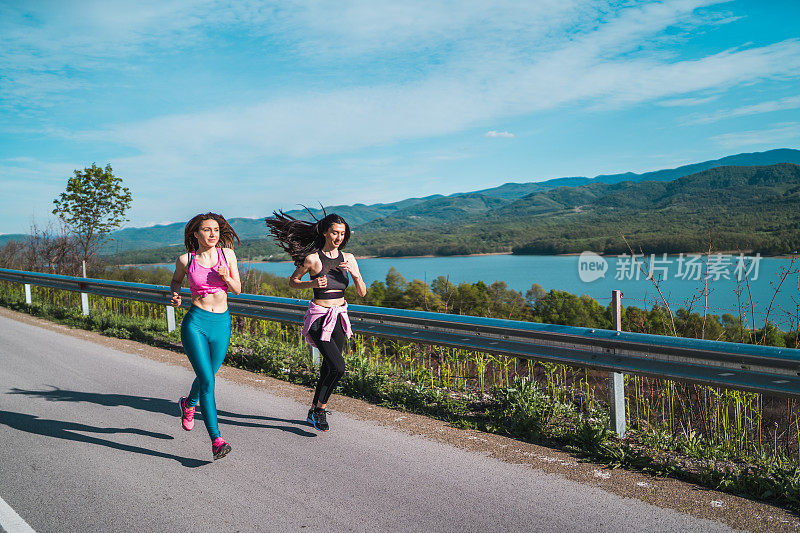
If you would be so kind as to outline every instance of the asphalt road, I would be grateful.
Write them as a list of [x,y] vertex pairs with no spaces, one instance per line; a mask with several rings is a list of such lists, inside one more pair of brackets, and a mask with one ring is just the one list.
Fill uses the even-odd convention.
[[330,419],[332,430],[321,435],[304,423],[307,407],[290,399],[221,379],[216,380],[221,432],[234,448],[229,457],[212,462],[209,440],[200,419],[191,433],[181,430],[176,401],[187,389],[194,375],[187,370],[21,322],[0,317],[0,497],[37,532],[140,531],[583,531],[731,531],[728,526],[619,496],[525,466],[508,463],[334,412]]

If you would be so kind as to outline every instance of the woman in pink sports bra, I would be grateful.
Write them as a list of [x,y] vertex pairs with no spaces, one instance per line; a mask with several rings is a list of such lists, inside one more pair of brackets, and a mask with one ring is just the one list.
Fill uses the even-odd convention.
[[204,415],[204,422],[212,442],[212,453],[214,460],[224,457],[231,449],[230,445],[222,439],[218,427],[216,405],[214,396],[215,376],[225,358],[231,333],[231,319],[227,303],[227,291],[238,294],[242,291],[235,253],[232,249],[234,238],[238,243],[240,239],[224,217],[215,213],[198,214],[188,222],[185,228],[185,245],[188,253],[181,255],[176,262],[174,275],[171,283],[172,305],[176,307],[181,305],[180,290],[184,277],[188,277],[192,304],[181,324],[181,337],[184,349],[196,374],[188,396],[180,398],[179,403],[183,428],[188,431],[194,427],[195,406],[199,403]]

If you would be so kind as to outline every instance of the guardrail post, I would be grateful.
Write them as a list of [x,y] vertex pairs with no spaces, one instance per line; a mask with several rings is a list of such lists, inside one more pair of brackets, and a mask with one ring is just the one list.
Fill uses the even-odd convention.
[[32,302],[31,289],[31,285],[26,283],[25,285],[24,283],[25,303],[31,306]]
[[[89,308],[88,293],[81,293],[81,301],[82,313],[85,317],[89,315]],[[86,268],[86,262],[82,260],[82,277],[85,278],[87,277]]]
[[[624,376],[622,373],[612,372],[609,378],[609,398],[612,429],[617,433],[620,438],[625,438],[626,429],[625,395],[624,390]],[[612,316],[613,326],[616,331],[621,331],[622,327],[621,318],[621,302],[622,292],[619,290],[612,290]]]
[[167,322],[168,332],[172,332],[176,329],[175,314],[175,308],[170,305],[167,305],[166,308]]
[[82,313],[85,317],[89,315],[89,307],[88,294],[86,293],[81,293],[81,301]]
[[321,356],[319,349],[315,347],[310,347],[310,352],[314,368],[319,368],[320,364]]

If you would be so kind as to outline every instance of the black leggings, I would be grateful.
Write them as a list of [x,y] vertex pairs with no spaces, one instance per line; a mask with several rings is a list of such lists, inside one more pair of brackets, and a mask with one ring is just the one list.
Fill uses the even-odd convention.
[[327,404],[328,400],[334,389],[345,372],[345,362],[341,352],[347,339],[342,324],[342,319],[338,316],[336,325],[332,333],[330,341],[321,341],[323,318],[322,316],[312,323],[309,329],[309,334],[322,355],[321,375],[314,395],[313,404]]

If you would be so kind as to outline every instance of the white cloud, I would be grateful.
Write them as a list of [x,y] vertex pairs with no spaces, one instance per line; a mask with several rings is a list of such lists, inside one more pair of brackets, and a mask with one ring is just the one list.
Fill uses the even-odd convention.
[[487,42],[493,42],[503,48],[522,38],[545,45],[566,26],[577,30],[594,23],[609,8],[607,1],[585,0],[541,0],[534,2],[521,2],[514,0],[448,0],[433,2],[422,0],[388,3],[367,2],[356,0],[345,0],[334,3],[309,3],[290,9],[284,20],[289,21],[285,34],[299,44],[299,50],[311,56],[349,56],[381,53],[387,51],[428,49],[444,42],[453,43],[456,48],[462,50],[466,47],[482,48]]
[[0,183],[3,189],[2,202],[2,213],[5,218],[4,229],[11,233],[26,233],[31,222],[45,223],[53,218],[52,212],[53,206],[52,202],[64,188],[75,167],[70,164],[44,162],[25,157],[0,159]]
[[148,44],[169,40],[173,49],[196,43],[200,36],[195,30],[202,20],[194,14],[209,3],[175,0],[164,2],[149,0],[127,4],[97,0],[67,2],[51,1],[0,4],[0,71],[3,75],[4,84],[0,99],[7,108],[23,105],[48,107],[58,103],[73,90],[87,88],[89,76],[101,72],[120,72],[130,68],[130,59],[148,54]]
[[[468,72],[444,71],[417,82],[388,84],[323,91],[308,91],[259,103],[204,112],[171,115],[97,131],[77,133],[75,138],[87,140],[114,139],[147,155],[177,154],[186,158],[203,160],[214,157],[251,159],[266,156],[306,157],[311,155],[347,152],[367,147],[458,132],[494,120],[573,105],[588,105],[595,109],[630,106],[705,90],[719,90],[776,76],[790,76],[800,72],[800,42],[786,41],[763,47],[729,51],[694,60],[667,62],[654,57],[609,59],[586,55],[585,42],[568,44],[556,52],[528,61],[497,60]],[[618,42],[600,31],[597,40]]]
[[642,47],[644,35],[657,46],[659,40],[652,32],[676,23],[711,23],[708,15],[695,15],[694,10],[721,0],[680,0],[629,7],[610,0],[540,0],[536,2],[461,0],[424,1],[412,0],[401,3],[381,3],[346,0],[334,3],[204,0],[144,0],[133,4],[92,0],[64,2],[53,1],[0,5],[0,67],[6,84],[1,95],[12,104],[47,105],[50,97],[83,88],[92,74],[121,72],[151,64],[182,51],[219,50],[219,44],[226,44],[225,33],[251,38],[255,52],[273,54],[277,45],[288,58],[304,65],[375,58],[392,63],[400,57],[415,64],[404,76],[424,76],[439,69],[456,76],[485,68],[485,64],[506,58],[535,59],[573,44],[587,55],[615,55]]
[[[411,2],[390,5],[348,1],[338,4],[246,2],[225,6],[216,0],[197,2],[182,0],[131,5],[101,2],[34,4],[40,24],[13,27],[2,39],[7,52],[0,52],[0,63],[28,71],[11,79],[10,99],[34,98],[46,103],[50,96],[83,88],[83,79],[60,75],[67,64],[79,72],[102,69],[151,52],[172,53],[162,48],[205,43],[209,32],[229,28],[285,40],[288,53],[304,54],[308,61],[326,61],[335,56],[387,58],[421,50],[442,55],[419,72],[399,81],[367,82],[339,88],[298,89],[248,102],[209,110],[162,116],[134,123],[65,134],[75,140],[114,140],[141,152],[144,158],[180,157],[184,160],[227,158],[251,159],[273,155],[298,157],[348,151],[410,139],[444,135],[507,117],[581,104],[592,109],[629,106],[672,97],[672,105],[688,105],[689,99],[679,97],[699,91],[716,90],[776,76],[796,76],[800,68],[800,42],[788,41],[757,48],[732,50],[693,60],[677,60],[658,46],[666,27],[713,22],[718,20],[695,9],[716,3],[712,0],[679,0],[621,7],[615,3],[585,0],[530,2]],[[29,93],[39,79],[44,82],[38,92]],[[0,14],[17,14],[7,6]]]
[[658,102],[658,105],[665,107],[689,107],[709,103],[718,99],[720,95],[713,95],[715,96],[701,97],[675,98]]
[[501,132],[492,130],[485,133],[483,137],[492,138],[514,138],[515,136],[514,134],[506,131]]
[[787,141],[792,141],[795,143],[800,143],[800,123],[796,122],[790,122],[776,125],[774,128],[759,130],[753,130],[723,134],[712,137],[711,140],[726,149],[740,148],[745,146],[774,147]]
[[[451,48],[453,53],[433,52],[438,58],[471,50],[486,50],[489,42],[502,49],[515,40],[543,40],[551,29],[590,23],[606,9],[606,0],[545,0],[523,4],[510,0],[480,1],[476,0],[428,2],[416,0],[399,3],[379,3],[348,0],[332,3],[281,2],[277,0],[231,2],[224,0],[144,0],[134,3],[93,0],[51,1],[0,4],[0,68],[5,83],[0,97],[8,105],[50,105],[54,95],[63,95],[86,86],[86,79],[97,73],[113,73],[154,63],[182,51],[197,52],[205,47],[218,53],[220,44],[227,45],[249,37],[255,52],[273,55],[276,47],[299,64],[325,64],[333,58],[388,56]],[[226,31],[237,37],[226,41]]]
[[[130,3],[101,2],[33,3],[35,24],[20,23],[19,9],[0,6],[0,63],[7,105],[62,103],[73,93],[81,93],[93,74],[141,69],[179,52],[215,49],[209,35],[249,35],[253,54],[280,54],[279,60],[295,65],[301,81],[275,89],[249,88],[248,98],[225,100],[226,104],[189,107],[190,111],[107,125],[87,119],[84,131],[72,131],[67,123],[47,123],[43,134],[84,142],[118,143],[134,156],[108,159],[133,190],[144,221],[171,219],[173,215],[156,212],[162,198],[175,196],[175,183],[192,175],[195,186],[182,189],[180,218],[210,201],[238,212],[244,185],[248,187],[248,204],[267,206],[298,195],[297,181],[304,180],[303,196],[327,185],[308,177],[320,172],[317,158],[410,140],[428,139],[470,129],[483,133],[506,118],[574,107],[592,110],[629,107],[653,101],[670,107],[705,104],[729,88],[775,78],[794,79],[800,72],[800,41],[790,40],[758,47],[746,46],[686,60],[675,43],[686,37],[685,29],[731,21],[732,17],[714,17],[696,10],[718,1],[684,0],[644,3],[587,0],[406,2],[391,4],[345,0],[336,3],[188,1]],[[371,173],[410,183],[411,172],[404,174],[390,161],[362,161],[358,153],[339,162],[341,174],[358,174],[364,184]],[[347,185],[325,195],[325,202],[380,201],[387,192]],[[339,70],[352,73],[352,81],[326,84],[328,73]],[[730,133],[715,140],[721,144],[746,141]],[[280,171],[273,171],[270,158],[281,158]],[[509,137],[510,132],[490,131],[486,136]],[[225,187],[221,193],[208,194],[221,184]]]
[[767,46],[736,50],[730,50],[698,59],[672,62],[661,62],[653,58],[624,62],[609,62],[591,70],[587,80],[593,80],[598,86],[593,90],[598,97],[607,94],[607,98],[600,101],[606,105],[629,105],[706,90],[723,90],[737,85],[754,83],[758,81],[780,77],[797,77],[800,66],[800,41],[788,40]]
[[730,118],[752,115],[784,110],[796,109],[800,108],[800,95],[778,99],[733,109],[719,111],[715,113],[691,117],[685,121],[689,124],[707,124]]

